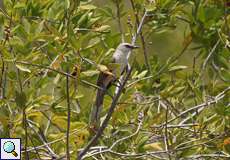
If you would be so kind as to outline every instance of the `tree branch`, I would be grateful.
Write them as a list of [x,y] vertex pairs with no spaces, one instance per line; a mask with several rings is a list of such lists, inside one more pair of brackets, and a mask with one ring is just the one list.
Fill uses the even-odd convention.
[[[70,124],[71,120],[70,122],[71,114],[70,100],[69,91],[69,78],[70,77],[66,76],[66,89],[67,105],[67,124],[66,139],[66,156],[67,160],[70,160],[70,143],[69,139],[70,133]],[[68,70],[67,68],[67,72],[68,74]]]
[[[127,73],[126,77],[123,82],[123,77],[120,77],[121,83],[122,84],[118,87],[116,89],[114,98],[108,112],[106,117],[101,126],[98,130],[96,134],[90,141],[83,150],[83,151],[80,152],[78,156],[78,160],[81,160],[86,153],[87,153],[91,146],[93,146],[101,136],[104,130],[107,126],[109,121],[116,106],[119,98],[125,85],[129,78],[131,74],[132,68],[133,67],[129,67]],[[146,10],[142,18],[139,26],[138,27],[136,34],[133,36],[132,41],[132,45],[134,45],[136,41],[137,37],[141,31],[142,27],[144,23],[144,21],[147,15],[147,11]],[[129,58],[131,53],[130,51],[127,56],[127,58]]]
[[[142,31],[140,31],[140,36],[143,50],[145,62],[145,64],[149,72],[151,73],[151,68],[149,64],[147,53],[147,50],[145,41],[144,37],[142,33]],[[135,17],[136,21],[136,25],[139,26],[140,22],[138,15],[138,13],[135,8],[135,5],[133,0],[130,0],[131,4]]]

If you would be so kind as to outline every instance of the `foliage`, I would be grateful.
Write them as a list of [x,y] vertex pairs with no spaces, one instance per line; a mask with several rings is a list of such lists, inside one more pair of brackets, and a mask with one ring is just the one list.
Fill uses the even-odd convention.
[[[20,137],[31,159],[39,158],[54,157],[60,158],[66,155],[67,146],[66,135],[69,130],[69,147],[70,159],[75,159],[79,150],[87,144],[94,134],[88,127],[89,114],[95,99],[96,89],[96,80],[100,71],[107,72],[109,61],[116,47],[121,41],[123,36],[125,41],[130,42],[145,11],[148,13],[143,25],[141,35],[143,39],[138,37],[137,45],[143,46],[130,57],[130,63],[133,67],[132,74],[121,96],[108,126],[96,146],[107,146],[101,154],[106,159],[119,159],[136,157],[140,159],[168,159],[191,158],[215,156],[230,157],[229,141],[230,119],[229,87],[230,77],[229,66],[230,54],[230,17],[229,2],[222,0],[118,0],[100,1],[96,2],[89,0],[19,0],[4,0],[4,6],[1,4],[0,21],[0,71],[0,137]],[[181,51],[173,51],[169,57],[162,61],[162,53],[154,51],[154,35],[167,36],[163,41],[165,48],[169,48],[167,41],[171,33],[178,31],[183,34],[183,43],[179,43]],[[113,99],[109,96],[105,96],[103,114],[101,118],[103,120]],[[109,89],[110,95],[114,93],[115,85]],[[97,149],[94,156],[99,158],[100,149]],[[175,45],[180,42],[177,37],[173,37]],[[68,106],[71,106],[71,116],[68,117]],[[188,64],[181,64],[186,58],[190,60]],[[70,118],[70,125],[68,129],[68,118]],[[42,146],[34,150],[34,146]],[[43,144],[51,142],[49,146]]]

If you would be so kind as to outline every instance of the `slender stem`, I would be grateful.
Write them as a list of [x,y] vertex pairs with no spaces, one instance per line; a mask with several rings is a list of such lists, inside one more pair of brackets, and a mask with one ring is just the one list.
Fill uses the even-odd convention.
[[132,69],[131,68],[127,74],[126,78],[122,84],[120,86],[118,92],[115,96],[110,107],[105,119],[102,124],[100,128],[98,130],[95,136],[94,136],[83,150],[83,151],[80,152],[78,156],[78,160],[81,160],[83,157],[87,152],[94,143],[95,145],[95,143],[101,136],[104,130],[107,126],[109,121],[116,106],[119,98],[125,85],[128,80],[128,79],[131,74]]
[[[67,76],[73,79],[76,79],[76,77],[68,73],[61,71],[55,69],[48,66],[36,64],[31,63],[23,61],[16,61],[13,63],[15,63],[32,66],[40,68],[47,69],[54,72],[59,73],[59,74]],[[96,85],[84,80],[80,80],[81,82],[82,83],[86,85],[90,86],[97,89],[102,89],[103,91],[103,89]],[[11,62],[13,61],[9,61],[5,60],[5,62]]]
[[[216,96],[215,95],[214,99],[207,102],[205,102],[196,106],[190,108],[182,112],[178,115],[176,116],[178,117],[173,118],[168,121],[168,123],[170,123],[182,116],[193,111],[193,110],[197,111],[195,110],[200,109],[206,106],[210,106],[209,105],[218,103],[219,100],[223,99],[226,95],[226,94],[230,89],[230,87],[229,87],[225,89],[220,93]],[[164,123],[161,125],[163,126],[166,124]],[[188,117],[191,118],[191,117],[192,116]]]
[[162,66],[159,70],[158,72],[153,75],[148,76],[140,79],[138,79],[128,84],[127,83],[127,87],[130,87],[135,84],[141,81],[154,78],[158,77],[161,73],[165,71],[170,64],[173,63],[179,59],[185,52],[188,48],[192,41],[192,38],[183,48],[179,54],[178,54],[174,57],[172,57],[170,62],[172,63],[167,63]]
[[[144,37],[142,33],[142,31],[140,31],[140,36],[142,45],[143,51],[145,62],[145,64],[149,72],[151,73],[151,69],[148,58],[147,54],[147,50],[145,41]],[[136,21],[136,25],[139,26],[140,22],[138,15],[138,13],[135,7],[135,5],[134,0],[130,0],[131,4],[135,17]]]
[[[164,137],[165,143],[165,150],[168,151],[170,150],[169,146],[168,131],[168,117],[169,109],[168,105],[166,105],[167,109],[166,108],[165,122],[165,137],[164,135],[165,139]],[[169,160],[171,160],[170,151],[168,155]]]
[[[27,150],[28,142],[28,137],[27,122],[26,107],[27,106],[23,106],[23,112],[22,110],[23,114],[23,126],[25,133],[25,141],[24,146],[25,150]],[[19,85],[20,90],[20,94],[24,93],[23,92],[23,88],[21,79],[20,74],[20,72],[18,68],[16,68],[17,77]],[[28,152],[25,152],[25,159],[28,160],[29,160],[29,156]],[[16,64],[15,62],[14,60],[14,64]],[[15,56],[13,53],[14,57],[15,57]]]
[[[70,102],[69,89],[69,76],[66,76],[66,88],[67,104],[67,124],[66,139],[66,154],[67,160],[70,160],[70,143],[69,139],[70,131],[70,124],[71,120],[70,122],[71,112]],[[67,72],[68,74],[68,70],[67,68]]]
[[[37,149],[35,149],[36,156],[37,156],[39,160],[41,160],[40,154],[39,153]],[[34,143],[31,136],[29,134],[28,136],[31,142],[33,147],[35,147]]]
[[221,41],[220,42],[220,38],[215,44],[209,53],[202,66],[201,75],[203,77],[204,72],[208,62],[213,54],[214,54],[216,49]]
[[116,0],[117,15],[118,26],[121,36],[121,41],[124,42],[125,42],[124,36],[122,28],[121,21],[120,7],[120,0]]
[[[32,131],[33,129],[33,132],[37,135],[40,140],[44,145],[48,152],[50,156],[54,158],[54,157],[58,157],[57,156],[55,153],[50,147],[47,143],[47,141],[43,134],[42,130],[38,127],[36,127],[40,130],[39,131],[38,133],[32,125],[32,121],[28,120],[27,121],[28,126]],[[37,151],[37,148],[36,149]]]
[[[125,85],[127,82],[130,76],[132,71],[132,67],[130,66],[128,69],[127,74],[124,80],[123,81],[123,77],[120,77],[121,86],[120,84],[119,87],[117,87],[115,91],[115,95],[114,97],[111,105],[105,119],[102,123],[101,127],[98,130],[96,134],[90,141],[83,150],[79,153],[78,158],[78,160],[81,160],[86,153],[87,153],[91,146],[93,146],[101,136],[105,128],[106,128],[113,113],[117,104],[119,98]],[[144,23],[144,21],[147,15],[147,11],[145,11],[145,12],[138,27],[136,34],[133,36],[132,40],[132,44],[134,45],[137,39],[137,37],[141,31],[142,27]],[[127,58],[129,58],[131,53],[130,51],[127,56]]]
[[26,150],[27,150],[28,142],[28,135],[27,124],[26,109],[27,108],[23,109],[23,126],[25,133],[25,142],[24,146],[26,152],[25,153],[25,159],[28,160],[29,160],[29,154]]
[[5,94],[4,91],[5,93],[4,79],[5,75],[4,77],[5,73],[5,64],[3,59],[3,55],[1,51],[0,54],[0,56],[2,63],[0,81],[0,99],[3,99]]

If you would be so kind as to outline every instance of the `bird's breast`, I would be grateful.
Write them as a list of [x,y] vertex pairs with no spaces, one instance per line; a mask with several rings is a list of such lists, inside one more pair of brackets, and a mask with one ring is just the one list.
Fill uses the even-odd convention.
[[116,64],[117,62],[120,66],[120,73],[123,72],[124,69],[128,63],[127,55],[124,53],[120,51],[116,51],[113,56],[113,58],[115,61]]

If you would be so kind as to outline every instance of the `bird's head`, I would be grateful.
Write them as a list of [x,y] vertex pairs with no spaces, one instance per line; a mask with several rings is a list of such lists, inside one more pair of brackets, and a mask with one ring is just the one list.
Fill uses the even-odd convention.
[[138,47],[138,46],[130,44],[131,43],[121,43],[118,47],[117,49],[121,51],[126,54],[127,54],[132,50],[140,47]]

